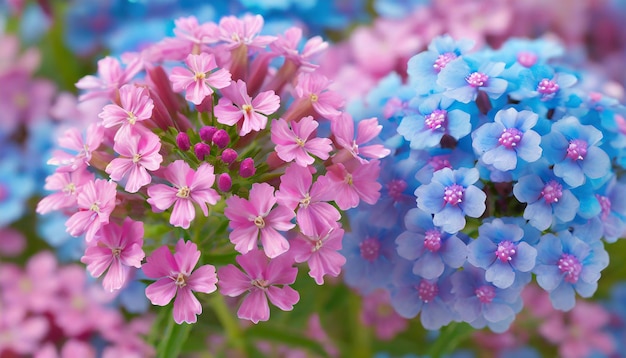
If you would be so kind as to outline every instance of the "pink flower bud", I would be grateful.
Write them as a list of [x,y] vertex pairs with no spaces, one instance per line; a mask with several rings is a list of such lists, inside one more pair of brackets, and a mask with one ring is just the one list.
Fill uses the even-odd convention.
[[226,192],[230,190],[232,186],[232,180],[229,174],[228,173],[224,173],[218,176],[218,189],[223,192]]
[[252,176],[255,174],[256,170],[253,159],[251,158],[245,158],[241,163],[239,170],[239,173],[242,178],[247,178]]
[[238,155],[236,151],[230,148],[226,148],[222,153],[221,158],[224,163],[229,164],[233,163],[237,158]]
[[200,129],[199,134],[200,138],[205,142],[210,143],[212,139],[214,134],[217,130],[218,129],[212,126],[205,126]]
[[205,143],[201,142],[194,145],[194,151],[196,156],[199,160],[203,161],[206,156],[210,155],[210,146]]
[[228,133],[223,129],[219,129],[213,134],[212,138],[212,142],[220,148],[225,148],[229,143],[230,139]]
[[191,146],[189,136],[184,132],[179,132],[176,138],[176,142],[179,149],[183,151],[187,151],[189,150]]

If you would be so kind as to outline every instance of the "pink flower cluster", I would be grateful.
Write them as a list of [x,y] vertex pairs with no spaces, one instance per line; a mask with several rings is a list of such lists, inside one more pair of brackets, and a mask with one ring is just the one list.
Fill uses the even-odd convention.
[[[221,293],[232,297],[246,294],[237,316],[256,322],[270,319],[267,299],[282,310],[291,310],[300,297],[289,285],[296,280],[297,269],[293,264],[308,262],[310,275],[320,285],[325,275],[338,276],[346,259],[338,252],[342,246],[341,212],[357,206],[361,201],[374,205],[380,196],[379,160],[391,152],[375,140],[382,129],[376,118],[357,121],[343,111],[344,99],[330,88],[331,80],[320,74],[312,59],[328,46],[319,36],[303,42],[301,29],[292,28],[277,36],[262,36],[263,17],[248,15],[241,18],[225,17],[218,23],[200,23],[193,17],[177,19],[174,35],[137,53],[126,53],[119,59],[108,57],[98,61],[98,76],[87,76],[78,82],[82,103],[105,100],[94,122],[87,123],[84,138],[81,128],[69,128],[59,139],[59,149],[48,162],[58,168],[47,180],[45,188],[54,192],[40,201],[37,210],[41,215],[60,209],[69,216],[65,226],[72,236],[83,237],[88,245],[82,260],[95,278],[104,275],[103,285],[110,292],[124,286],[133,271],[141,267],[147,277],[158,280],[145,290],[153,305],[167,305],[174,297],[174,321],[193,323],[203,307],[191,292],[211,293],[219,287]],[[237,253],[236,261],[243,273],[233,263],[216,270],[213,265],[194,266],[202,260],[204,248]],[[166,225],[165,221],[177,229],[164,229],[164,237],[143,237]],[[227,235],[230,242],[219,241]]]
[[[89,283],[84,269],[78,265],[60,266],[51,252],[43,251],[31,257],[23,268],[7,262],[0,264],[0,338],[0,356],[69,357],[85,357],[154,356],[153,348],[145,343],[144,337],[150,329],[153,318],[146,316],[127,322],[120,311],[110,306],[111,301],[116,296],[104,291],[100,286]],[[95,338],[102,340],[105,347],[102,352],[96,352],[91,340]]]

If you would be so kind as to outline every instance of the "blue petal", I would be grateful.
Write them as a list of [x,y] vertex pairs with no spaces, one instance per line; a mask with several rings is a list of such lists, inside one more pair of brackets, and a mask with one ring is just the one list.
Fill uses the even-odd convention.
[[431,330],[436,330],[449,323],[452,321],[453,316],[448,306],[439,299],[435,299],[424,306],[421,315],[420,320],[424,328]]
[[585,181],[585,177],[581,168],[578,161],[574,161],[568,158],[562,161],[555,164],[553,168],[554,174],[558,177],[562,178],[565,183],[574,188],[582,185]]
[[497,247],[492,241],[484,237],[479,236],[479,237],[468,244],[467,249],[468,252],[467,261],[474,266],[486,269],[493,264],[496,259],[496,255],[495,254]]
[[560,201],[553,205],[554,211],[554,215],[560,220],[564,222],[568,222],[574,219],[579,208],[579,202],[573,194],[568,190],[564,190]]
[[545,201],[541,200],[535,202],[528,205],[524,211],[523,217],[528,220],[531,225],[542,231],[547,229],[551,224],[553,219],[552,216],[552,206],[548,205]]
[[[445,189],[443,185],[437,182],[432,182],[427,185],[423,185],[416,189],[414,193],[417,198],[417,206],[424,211],[428,213],[438,213],[444,208],[445,202],[443,199]],[[435,225],[440,226],[436,222]]]
[[456,236],[452,236],[444,241],[440,254],[443,260],[447,265],[453,268],[457,268],[462,266],[466,262],[468,254],[468,250],[467,246],[461,239]]
[[511,265],[518,271],[523,272],[527,272],[531,271],[534,267],[536,262],[537,253],[536,249],[525,242],[521,242],[517,245],[516,252],[511,261]]
[[592,296],[596,291],[598,286],[597,282],[587,282],[580,280],[574,285],[574,287],[576,291],[581,297],[588,298]]
[[423,303],[421,299],[419,299],[417,291],[412,287],[404,287],[392,292],[391,298],[391,304],[397,313],[403,317],[408,319],[413,318],[419,313],[422,307]]
[[497,147],[484,153],[481,158],[485,164],[493,165],[493,167],[501,171],[507,171],[515,169],[517,165],[517,153],[514,149],[509,149],[503,146],[497,146]]
[[498,140],[502,133],[505,127],[500,124],[496,123],[486,123],[481,126],[475,130],[472,134],[472,145],[475,151],[480,154],[492,149],[499,145]]
[[417,275],[421,276],[426,279],[434,279],[439,277],[443,272],[445,267],[439,254],[430,252],[431,251],[425,251],[421,258],[416,261],[413,267],[413,273]]
[[539,199],[544,186],[543,182],[539,176],[532,174],[520,178],[513,188],[513,192],[515,197],[521,202],[528,203],[533,203]]
[[524,133],[520,142],[516,149],[517,155],[522,159],[529,163],[537,160],[542,156],[543,150],[540,146],[541,141],[541,137],[535,131],[529,130]]
[[568,311],[572,309],[575,305],[575,294],[574,289],[571,284],[566,282],[562,282],[557,288],[550,292],[550,299],[554,308],[560,310],[564,311]]
[[408,231],[405,231],[399,235],[396,239],[397,251],[400,257],[402,257],[408,260],[414,260],[420,257],[424,252],[424,237],[423,235]]
[[455,233],[463,229],[466,225],[466,221],[462,211],[459,207],[447,205],[444,209],[434,215],[433,221],[435,225],[440,227],[446,232],[451,233]]
[[551,291],[555,289],[563,280],[562,274],[556,265],[550,265],[540,264],[535,267],[534,272],[536,275],[536,280],[540,287],[547,291]]
[[599,148],[594,146],[588,148],[587,154],[582,164],[582,169],[585,174],[590,178],[595,179],[603,177],[608,174],[611,167],[611,162],[609,157],[606,152]]
[[515,274],[512,267],[508,263],[504,263],[497,259],[486,271],[485,275],[485,279],[489,282],[493,283],[493,285],[499,288],[505,289],[511,286],[514,282],[515,278]]
[[483,191],[473,185],[469,186],[465,189],[464,198],[463,196],[464,201],[459,204],[465,214],[468,216],[476,218],[480,217],[484,212],[486,208],[486,195]]
[[483,310],[483,314],[486,320],[490,322],[498,322],[506,320],[508,318],[515,316],[515,312],[513,310],[509,305],[502,303],[496,302],[492,302],[492,303],[484,305]]

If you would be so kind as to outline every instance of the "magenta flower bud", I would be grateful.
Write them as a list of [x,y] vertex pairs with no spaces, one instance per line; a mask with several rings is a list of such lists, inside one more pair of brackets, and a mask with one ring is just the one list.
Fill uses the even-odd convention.
[[226,148],[222,153],[221,158],[224,163],[229,164],[233,163],[237,158],[238,154],[237,153],[234,149],[230,148]]
[[232,186],[232,180],[229,174],[227,173],[219,174],[217,186],[218,184],[218,189],[223,192],[226,192],[230,190]]
[[242,178],[246,178],[250,177],[255,174],[256,170],[253,159],[251,158],[245,158],[241,163],[239,170],[239,173]]
[[191,147],[189,136],[184,132],[179,132],[176,138],[176,143],[180,150],[184,151],[188,151]]
[[229,143],[230,139],[228,133],[223,129],[219,129],[213,134],[212,138],[212,142],[220,148],[225,148]]
[[212,139],[214,134],[217,130],[217,128],[212,126],[205,126],[200,129],[199,134],[200,138],[205,142],[210,143]]
[[210,147],[207,143],[199,142],[201,143],[197,143],[194,147],[194,151],[197,158],[202,161],[207,156],[210,154]]

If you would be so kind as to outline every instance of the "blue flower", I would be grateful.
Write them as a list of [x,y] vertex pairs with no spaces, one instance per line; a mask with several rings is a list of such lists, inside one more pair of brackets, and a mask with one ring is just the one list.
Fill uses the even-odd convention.
[[601,271],[608,266],[609,260],[608,254],[604,249],[602,241],[597,241],[591,244],[586,243],[568,231],[560,231],[557,235],[551,234],[544,235],[537,246],[537,264],[533,271],[536,275],[538,284],[545,290],[550,293],[550,298],[554,308],[565,311],[572,309],[575,304],[575,292],[586,298],[591,297],[597,288],[597,282],[601,275]]
[[[19,152],[15,152],[16,154],[0,157],[0,214],[0,227],[6,226],[21,217],[25,213],[27,199],[33,194],[35,185],[31,176],[20,168],[20,162]],[[9,147],[5,147],[4,150]]]
[[554,174],[572,187],[577,187],[585,183],[586,178],[595,179],[601,178],[607,175],[611,168],[611,162],[609,157],[599,146],[603,136],[601,131],[590,125],[582,125],[576,117],[571,116],[561,119],[553,124],[550,132],[542,138],[542,146],[545,152],[545,157],[550,164],[554,164]]
[[419,113],[404,117],[396,131],[403,136],[410,144],[410,149],[424,149],[439,146],[441,140],[444,135],[448,135],[457,140],[469,134],[472,128],[470,121],[470,111],[455,104],[454,100],[438,95],[432,95],[424,100],[419,106]]
[[545,107],[553,108],[569,100],[569,91],[566,90],[573,86],[577,81],[576,76],[563,72],[556,72],[551,66],[543,65],[539,65],[532,68],[523,70],[519,72],[519,88],[509,93],[510,97],[516,100],[535,98],[542,102]]
[[485,223],[479,227],[479,237],[468,244],[468,263],[486,270],[485,275],[485,280],[492,283],[499,288],[507,288],[513,285],[516,277],[522,276],[525,280],[530,281],[530,272],[534,267],[537,253],[536,249],[524,241],[524,230],[515,224],[506,224],[500,219],[495,219],[490,223]]
[[417,198],[417,206],[424,211],[434,215],[433,221],[434,225],[442,228],[445,232],[452,233],[456,233],[465,227],[466,222],[465,215],[476,218],[483,214],[486,208],[485,202],[486,198],[486,194],[473,184],[477,182],[479,178],[478,170],[474,168],[462,168],[455,170],[444,168],[434,173],[430,184],[420,186],[414,191]]
[[412,270],[413,273],[427,279],[435,279],[442,275],[446,266],[452,268],[459,268],[465,263],[467,256],[467,246],[459,237],[442,231],[441,229],[434,226],[431,215],[424,212],[419,209],[414,208],[407,213],[404,219],[406,230],[398,236],[396,240],[398,255],[414,263]]
[[537,123],[538,117],[535,113],[524,110],[519,112],[514,108],[510,108],[505,110],[501,110],[496,113],[493,123],[487,123],[482,125],[472,133],[472,144],[475,151],[481,156],[481,160],[486,164],[491,165],[496,169],[502,171],[506,171],[516,169],[518,162],[518,157],[527,162],[533,162],[541,158],[542,150],[540,146],[541,138],[536,132],[530,129]]
[[501,61],[506,63],[507,68],[516,64],[524,68],[530,68],[536,65],[540,65],[544,64],[549,60],[553,58],[562,56],[564,52],[562,45],[552,40],[538,39],[532,40],[520,38],[512,38],[508,40],[494,53],[493,60],[497,61]]
[[463,103],[467,103],[476,100],[479,91],[486,93],[491,99],[499,99],[507,89],[508,83],[505,79],[499,77],[503,72],[506,65],[502,62],[498,62],[482,61],[476,58],[465,56],[459,60],[450,62],[440,73],[437,80],[437,84],[445,89],[444,95]]

